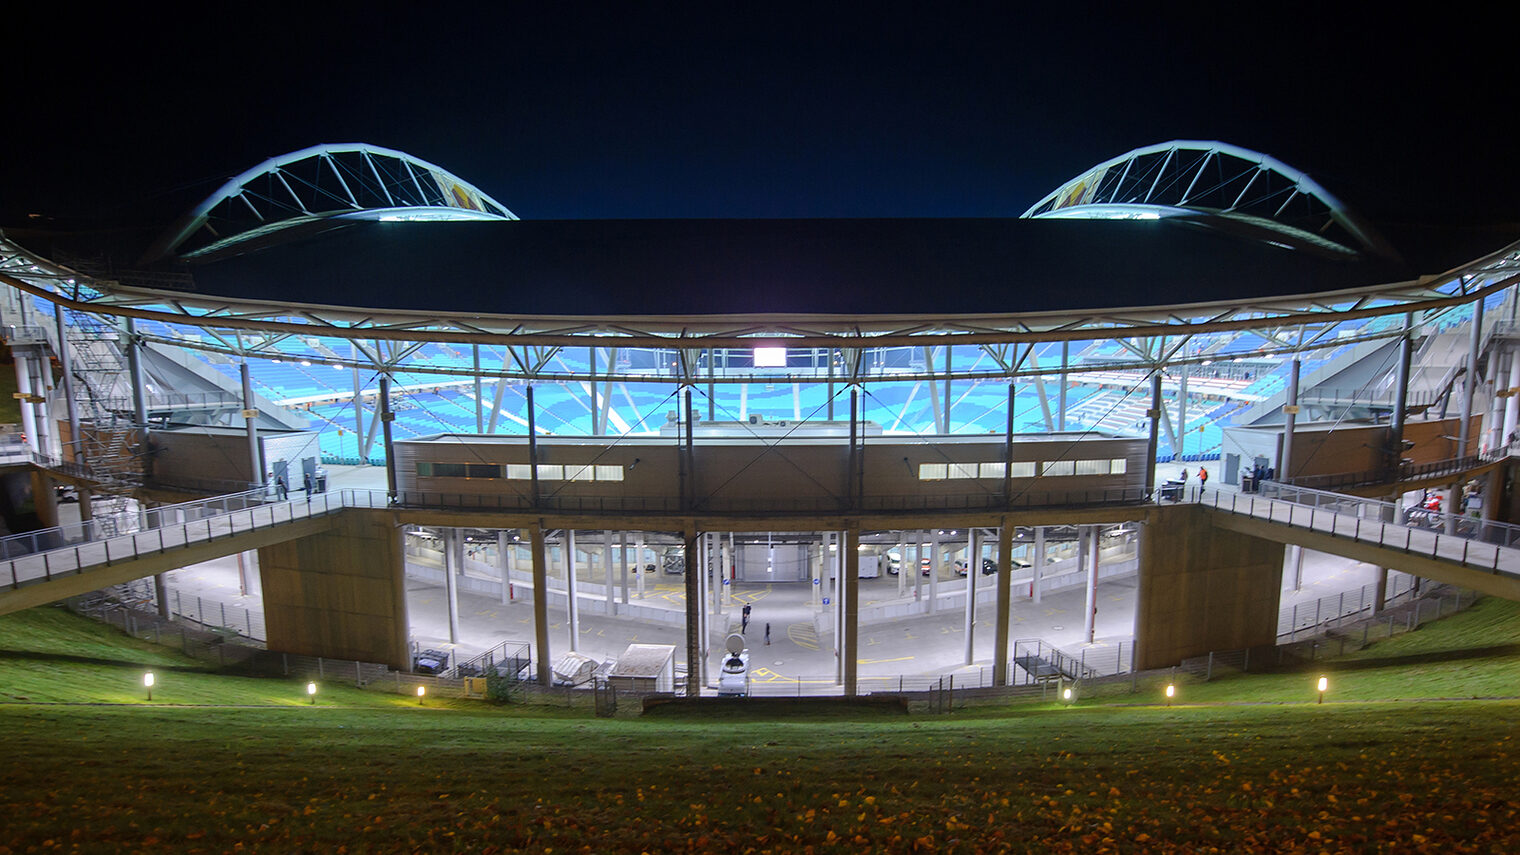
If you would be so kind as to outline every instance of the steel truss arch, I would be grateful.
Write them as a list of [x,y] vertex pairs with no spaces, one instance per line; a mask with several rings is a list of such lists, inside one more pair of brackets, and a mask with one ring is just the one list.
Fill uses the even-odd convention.
[[1369,253],[1393,258],[1397,254],[1375,229],[1306,173],[1260,152],[1216,141],[1177,140],[1138,148],[1094,166],[1062,185],[1024,212],[1024,218],[1160,219],[1177,216],[1208,217],[1221,227],[1236,228],[1293,248],[1311,248],[1338,254]]
[[171,255],[191,258],[210,254],[282,231],[322,220],[516,220],[516,215],[488,194],[443,168],[398,150],[358,143],[317,145],[266,160],[230,179],[164,233],[143,258],[146,263]]

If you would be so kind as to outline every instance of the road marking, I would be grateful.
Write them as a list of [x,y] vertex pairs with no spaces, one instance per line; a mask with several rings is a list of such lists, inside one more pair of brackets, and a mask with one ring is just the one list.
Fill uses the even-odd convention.
[[911,661],[916,657],[910,656],[904,657],[878,659],[857,659],[857,664],[866,665],[905,661]]
[[812,650],[819,650],[818,634],[810,623],[794,623],[787,626],[787,636],[789,640],[801,647]]

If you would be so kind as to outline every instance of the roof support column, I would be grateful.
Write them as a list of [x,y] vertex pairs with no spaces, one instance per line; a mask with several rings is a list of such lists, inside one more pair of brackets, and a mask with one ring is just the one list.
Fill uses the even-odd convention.
[[387,491],[389,501],[393,504],[397,502],[397,479],[393,444],[392,423],[395,417],[390,405],[390,379],[388,374],[382,373],[379,379],[380,417],[386,461]]
[[683,541],[685,604],[686,651],[687,666],[686,697],[700,697],[702,685],[701,674],[703,670],[700,622],[701,596],[697,554],[702,539],[694,519],[689,518],[683,521],[682,537]]
[[1156,484],[1156,459],[1159,448],[1159,429],[1162,412],[1162,380],[1159,368],[1153,370],[1151,377],[1151,405],[1147,413],[1150,423],[1149,427],[1146,466],[1144,485],[1145,492],[1148,497],[1154,493]]
[[841,550],[843,554],[843,567],[841,591],[843,606],[844,631],[841,652],[843,672],[844,696],[851,697],[857,696],[858,636],[858,610],[859,522],[852,520],[846,523]]
[[1403,329],[1399,341],[1399,352],[1394,385],[1395,398],[1392,409],[1389,436],[1389,475],[1396,479],[1401,468],[1403,453],[1403,433],[1407,415],[1408,384],[1412,355],[1412,338],[1413,314],[1408,312],[1405,316]]
[[258,411],[255,406],[252,388],[250,369],[245,357],[239,366],[242,389],[243,406],[242,413],[245,420],[252,486],[256,488],[264,485],[264,470],[260,454],[257,425]]
[[[1470,425],[1474,398],[1478,377],[1478,364],[1482,342],[1482,330],[1484,310],[1484,299],[1474,300],[1466,368],[1466,374],[1460,411],[1461,416],[1457,457],[1466,457],[1471,453],[1469,447],[1471,435]],[[1449,507],[1447,512],[1453,512],[1459,509]]]
[[1296,417],[1300,409],[1298,403],[1300,382],[1301,360],[1297,356],[1291,361],[1287,389],[1287,402],[1283,408],[1284,416],[1284,429],[1279,464],[1278,462],[1279,479],[1285,482],[1290,482],[1294,475],[1293,464],[1293,445],[1296,422]]
[[[1070,341],[1061,341],[1061,371],[1059,375],[1060,385],[1058,392],[1058,406],[1056,418],[1056,430],[1063,433],[1066,429],[1067,394]],[[1040,382],[1037,377],[1036,382]]]

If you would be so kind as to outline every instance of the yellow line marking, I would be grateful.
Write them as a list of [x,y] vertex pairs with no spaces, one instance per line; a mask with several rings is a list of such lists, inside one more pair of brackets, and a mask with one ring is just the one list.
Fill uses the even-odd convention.
[[916,657],[910,656],[901,657],[880,659],[857,659],[857,664],[878,664],[903,661],[911,661]]

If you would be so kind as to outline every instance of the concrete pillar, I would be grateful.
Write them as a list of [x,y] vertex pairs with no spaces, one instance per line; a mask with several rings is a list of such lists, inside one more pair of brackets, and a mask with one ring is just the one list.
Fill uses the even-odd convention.
[[549,646],[547,565],[544,533],[541,523],[535,523],[529,527],[532,561],[534,622],[537,651],[537,677],[540,685],[547,687],[552,685],[552,663]]
[[1302,590],[1303,570],[1303,548],[1295,545],[1287,545],[1285,549],[1287,568],[1291,570],[1293,578],[1293,590],[1298,591]]
[[1298,406],[1301,361],[1295,357],[1290,364],[1287,393],[1287,404],[1283,407],[1284,417],[1284,428],[1281,459],[1278,464],[1279,480],[1287,481],[1295,475],[1292,465],[1293,444]]
[[[29,356],[18,346],[12,352],[15,373],[17,380],[17,395],[28,396],[32,393],[32,380]],[[29,447],[33,452],[41,453],[38,444],[38,431],[33,409],[22,397],[19,408],[22,420],[22,426]]]
[[1009,650],[1011,594],[1012,544],[1013,527],[1004,518],[998,530],[997,555],[997,592],[996,597],[993,668],[993,686],[1007,686],[1009,666]]
[[[908,552],[905,532],[899,531],[897,551],[899,558],[898,588],[897,597],[905,598],[907,582],[911,574],[916,575],[916,565],[908,564]],[[890,568],[890,557],[888,564]]]
[[[636,556],[634,561],[637,596],[642,600],[645,595],[645,577],[644,558],[645,546],[643,532],[638,532],[635,539],[635,550]],[[664,570],[659,566],[660,562],[656,561],[656,572]]]
[[929,597],[928,614],[935,614],[937,607],[937,581],[939,574],[940,552],[939,529],[931,529],[929,533]]
[[497,530],[497,562],[501,580],[500,602],[507,605],[513,597],[513,590],[511,576],[513,552],[515,548],[511,542],[511,538],[505,530]]
[[[1061,344],[1061,372],[1059,376],[1060,386],[1058,393],[1058,409],[1056,419],[1056,428],[1058,432],[1064,432],[1066,428],[1067,395],[1068,379],[1069,352],[1070,342],[1064,340]],[[1037,377],[1035,383],[1041,382]]]
[[443,560],[449,639],[450,644],[457,644],[459,640],[458,597],[456,576],[463,572],[463,538],[459,529],[445,528],[442,532]]
[[701,677],[703,670],[700,618],[701,594],[696,556],[700,543],[700,534],[693,519],[687,519],[683,527],[685,612],[687,671],[686,696],[699,697],[703,683]]
[[1162,410],[1162,389],[1161,374],[1159,369],[1151,374],[1151,404],[1148,411],[1149,425],[1144,487],[1147,496],[1153,496],[1156,486],[1156,459],[1159,447],[1159,427]]
[[390,382],[388,375],[382,374],[379,378],[379,400],[383,445],[386,461],[387,489],[389,501],[397,502],[397,480],[396,475],[392,425],[395,415],[390,406],[389,386]]
[[966,583],[965,587],[966,597],[964,632],[964,665],[971,665],[974,660],[974,636],[976,620],[976,582],[980,574],[979,559],[980,543],[979,530],[974,527],[967,531]]
[[1485,417],[1488,433],[1485,445],[1490,450],[1498,448],[1503,444],[1501,398],[1497,395],[1502,389],[1502,381],[1505,376],[1504,355],[1496,345],[1491,353],[1487,368],[1485,383],[1489,391],[1489,401]]
[[1379,569],[1376,579],[1373,601],[1373,614],[1377,615],[1385,610],[1387,598],[1387,591],[1390,569],[1385,567]]
[[854,697],[857,693],[858,641],[858,598],[859,530],[857,522],[850,522],[844,534],[841,550],[844,554],[842,587],[844,608],[844,639],[842,655],[844,693],[846,697]]
[[1511,350],[1509,380],[1507,389],[1511,394],[1505,398],[1505,405],[1503,427],[1503,444],[1510,444],[1511,438],[1515,433],[1520,422],[1520,391],[1520,351]]
[[843,573],[844,559],[843,554],[844,546],[842,532],[830,532],[834,547],[829,558],[830,574],[834,579],[832,604],[834,615],[834,650],[836,657],[836,683],[840,685],[844,684],[844,660],[846,653],[844,634],[844,584]]
[[606,615],[611,616],[617,614],[614,590],[612,551],[612,532],[605,529],[602,533],[603,539],[601,553],[604,572],[604,582],[606,609]]
[[1034,604],[1040,604],[1042,600],[1043,571],[1046,564],[1045,526],[1035,526],[1034,531],[1034,541],[1032,549],[1031,562],[1032,566],[1031,599]]
[[1471,453],[1469,440],[1472,434],[1470,426],[1474,397],[1478,384],[1478,364],[1482,342],[1482,331],[1484,308],[1484,301],[1480,299],[1473,303],[1473,315],[1470,327],[1469,345],[1460,411],[1458,457],[1466,457]]
[[1389,433],[1390,457],[1390,475],[1396,480],[1401,469],[1403,452],[1403,436],[1404,426],[1407,419],[1408,386],[1412,356],[1412,337],[1413,313],[1405,314],[1403,329],[1399,342],[1399,353],[1395,376],[1394,395]]
[[[619,532],[619,551],[621,570],[621,603],[626,606],[630,603],[629,592],[629,571],[630,565],[628,545],[626,532]],[[640,573],[636,561],[632,564],[635,574]]]
[[245,358],[239,366],[242,391],[243,417],[244,417],[251,476],[250,485],[255,488],[265,486],[264,465],[260,452],[257,423],[258,413],[253,395],[250,369]]
[[569,636],[569,651],[578,653],[578,611],[575,533],[572,529],[565,529],[563,540],[564,563],[566,574],[567,617]]
[[811,605],[816,609],[822,609],[822,581],[825,577],[825,564],[828,552],[827,545],[827,534],[820,539],[816,562],[810,561],[812,568],[812,586]]
[[1090,551],[1088,566],[1086,615],[1086,639],[1089,644],[1095,641],[1095,626],[1097,610],[1097,591],[1099,575],[1101,536],[1099,526],[1090,526],[1087,533],[1087,544]]

